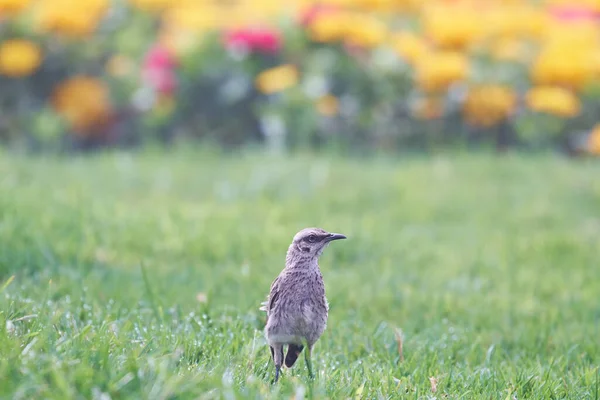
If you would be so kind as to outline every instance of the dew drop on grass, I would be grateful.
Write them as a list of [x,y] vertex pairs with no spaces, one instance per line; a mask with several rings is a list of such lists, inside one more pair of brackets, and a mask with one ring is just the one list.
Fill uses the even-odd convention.
[[12,334],[15,330],[15,326],[11,320],[7,320],[6,323],[6,331],[8,334]]
[[306,391],[305,387],[302,385],[298,385],[295,390],[295,394],[294,398],[297,399],[304,399],[304,398]]
[[222,378],[222,382],[225,387],[231,387],[233,383],[233,374],[231,370],[229,369],[227,369],[224,373]]

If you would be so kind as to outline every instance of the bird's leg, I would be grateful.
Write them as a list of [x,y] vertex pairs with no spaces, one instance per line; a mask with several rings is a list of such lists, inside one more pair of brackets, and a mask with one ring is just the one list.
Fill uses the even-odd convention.
[[276,366],[276,370],[275,375],[274,383],[277,383],[278,381],[281,369],[281,366]]
[[272,347],[272,352],[276,371],[275,374],[274,384],[278,381],[281,370],[284,355],[283,352],[283,344],[274,344]]
[[312,368],[311,354],[312,352],[312,345],[308,345],[305,352],[305,362],[307,367],[308,373],[310,379],[314,379],[314,374]]

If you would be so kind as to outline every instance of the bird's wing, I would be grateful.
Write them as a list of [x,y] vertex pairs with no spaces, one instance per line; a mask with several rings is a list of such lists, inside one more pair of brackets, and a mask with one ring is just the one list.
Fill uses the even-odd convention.
[[260,310],[267,312],[267,317],[270,311],[272,310],[276,303],[277,299],[279,295],[279,277],[277,277],[272,283],[270,288],[270,292],[268,296],[267,295],[267,300],[261,303]]

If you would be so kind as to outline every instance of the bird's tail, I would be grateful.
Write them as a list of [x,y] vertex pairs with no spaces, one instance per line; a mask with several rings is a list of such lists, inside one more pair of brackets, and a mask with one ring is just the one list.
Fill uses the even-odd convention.
[[289,344],[287,353],[285,359],[285,365],[287,368],[291,368],[294,364],[302,351],[304,346],[303,345]]
[[259,309],[260,311],[264,311],[267,312],[268,301],[265,301],[261,302],[261,307]]

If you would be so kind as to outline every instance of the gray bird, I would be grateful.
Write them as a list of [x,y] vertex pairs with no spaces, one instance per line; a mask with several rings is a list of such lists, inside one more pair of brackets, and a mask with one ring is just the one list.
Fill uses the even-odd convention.
[[[297,233],[287,251],[285,267],[276,279],[272,282],[269,295],[260,310],[267,311],[267,320],[265,330],[265,336],[269,346],[276,370],[274,382],[278,381],[283,362],[290,369],[306,346],[305,359],[310,379],[314,377],[311,362],[311,353],[314,345],[325,330],[328,316],[328,307],[323,280],[318,263],[319,257],[331,241],[347,238],[343,234],[331,233],[319,228],[306,228]],[[284,362],[284,345],[288,346]]]

